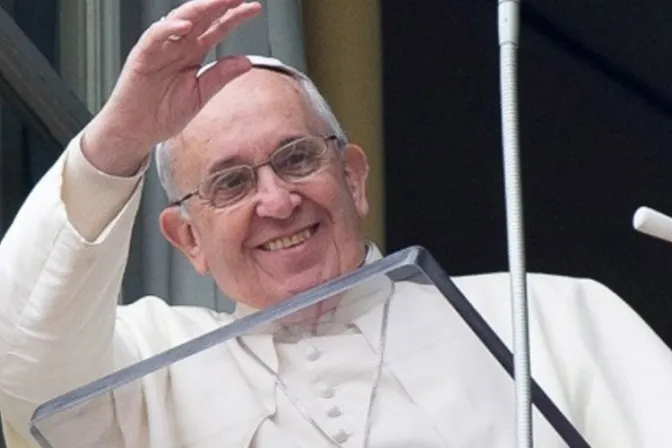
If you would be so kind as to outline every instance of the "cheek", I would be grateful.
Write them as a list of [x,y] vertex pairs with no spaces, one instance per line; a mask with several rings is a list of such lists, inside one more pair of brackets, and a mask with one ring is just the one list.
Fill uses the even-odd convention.
[[199,226],[199,242],[201,246],[201,250],[207,261],[211,269],[225,269],[234,268],[239,264],[239,260],[241,256],[241,249],[247,235],[249,226],[249,222],[243,210],[233,210],[235,211],[225,213],[216,211],[208,213],[201,222],[201,226]]
[[339,178],[334,181],[334,199],[340,206],[341,212],[348,218],[356,218],[357,214],[355,200],[355,195],[351,186],[345,178]]
[[326,211],[333,221],[333,224],[337,227],[347,224],[356,219],[357,214],[355,208],[351,191],[344,179],[332,175],[324,177],[310,187],[304,189],[303,196]]

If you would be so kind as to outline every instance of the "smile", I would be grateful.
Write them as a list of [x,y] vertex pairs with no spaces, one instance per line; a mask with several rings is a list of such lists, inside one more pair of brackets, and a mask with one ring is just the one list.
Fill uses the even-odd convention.
[[261,248],[267,251],[274,251],[291,248],[300,244],[313,236],[317,228],[317,224],[306,229],[300,231],[293,235],[276,239],[263,244]]

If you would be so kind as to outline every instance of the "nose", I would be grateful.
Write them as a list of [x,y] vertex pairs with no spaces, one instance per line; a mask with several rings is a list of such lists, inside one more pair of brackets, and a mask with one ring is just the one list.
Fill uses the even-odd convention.
[[269,166],[258,168],[257,179],[257,198],[256,211],[258,216],[279,219],[286,219],[290,217],[295,209],[301,204],[301,197],[297,193],[290,190],[285,182],[281,180]]

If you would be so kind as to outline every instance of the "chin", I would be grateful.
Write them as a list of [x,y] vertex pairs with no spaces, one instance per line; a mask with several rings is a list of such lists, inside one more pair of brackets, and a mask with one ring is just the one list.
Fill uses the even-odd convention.
[[308,290],[339,276],[336,272],[334,275],[326,275],[322,272],[314,274],[307,272],[295,275],[283,282],[281,295],[285,298],[288,298]]

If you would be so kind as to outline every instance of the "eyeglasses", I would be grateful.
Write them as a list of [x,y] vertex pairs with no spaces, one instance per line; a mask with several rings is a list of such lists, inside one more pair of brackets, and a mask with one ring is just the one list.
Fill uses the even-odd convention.
[[279,178],[287,182],[294,182],[312,175],[325,166],[328,154],[328,141],[337,140],[335,134],[326,137],[318,136],[306,136],[293,141],[275,150],[266,161],[255,165],[241,165],[230,167],[214,173],[206,177],[195,190],[187,194],[178,200],[171,202],[168,206],[179,206],[192,197],[196,196],[205,201],[215,208],[223,208],[235,204],[247,196],[250,192],[256,188],[257,180],[257,169],[268,164]]

